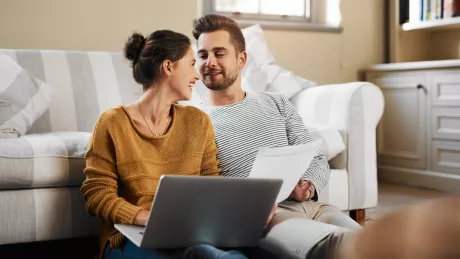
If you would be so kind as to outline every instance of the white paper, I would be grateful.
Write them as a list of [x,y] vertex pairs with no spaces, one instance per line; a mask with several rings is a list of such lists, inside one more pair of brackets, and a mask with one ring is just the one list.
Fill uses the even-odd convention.
[[298,182],[309,167],[317,151],[321,147],[322,139],[305,144],[292,146],[278,147],[270,147],[260,148],[254,164],[250,173],[249,177],[254,178],[283,179],[283,183],[276,200],[276,204],[288,198],[291,193]]

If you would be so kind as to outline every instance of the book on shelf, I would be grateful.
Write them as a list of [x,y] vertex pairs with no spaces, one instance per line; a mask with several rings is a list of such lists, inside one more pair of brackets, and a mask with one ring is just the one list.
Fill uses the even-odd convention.
[[460,0],[400,0],[399,3],[400,15],[399,13],[400,24],[409,23],[418,23],[426,21],[436,20],[443,19],[460,16]]

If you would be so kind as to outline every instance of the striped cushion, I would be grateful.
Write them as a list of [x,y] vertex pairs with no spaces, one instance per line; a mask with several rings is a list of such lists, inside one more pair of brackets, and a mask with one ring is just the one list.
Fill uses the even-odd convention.
[[7,55],[0,53],[0,108],[0,138],[9,137],[15,137],[23,135],[33,124],[48,108],[53,97],[53,93],[52,88],[40,80],[32,76]]
[[80,132],[56,132],[52,133],[32,134],[17,138],[12,138],[0,139],[0,189],[40,188],[46,187],[80,186],[84,179],[83,170],[85,165],[84,156],[86,151],[90,133]]
[[93,52],[49,50],[12,50],[0,49],[0,53],[7,54],[33,76],[51,85],[56,94],[50,105],[49,109],[37,121],[27,133],[39,133],[65,131],[76,131],[91,132],[97,119],[103,111],[118,105],[131,103],[138,99],[142,92],[142,87],[133,80],[131,68],[125,60],[121,52]]
[[[92,236],[97,236],[98,232],[98,219],[87,214],[85,210],[85,202],[78,187],[73,187],[69,188],[46,188],[22,190],[4,190],[0,191],[0,224],[1,228],[0,235],[0,245],[5,244],[61,239],[74,238]],[[6,255],[4,258],[11,258]]]

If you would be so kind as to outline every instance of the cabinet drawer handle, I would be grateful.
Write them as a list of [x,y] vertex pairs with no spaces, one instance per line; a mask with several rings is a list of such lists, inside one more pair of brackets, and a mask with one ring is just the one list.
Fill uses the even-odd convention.
[[418,84],[417,87],[418,90],[422,89],[424,92],[427,92],[427,90],[422,84]]

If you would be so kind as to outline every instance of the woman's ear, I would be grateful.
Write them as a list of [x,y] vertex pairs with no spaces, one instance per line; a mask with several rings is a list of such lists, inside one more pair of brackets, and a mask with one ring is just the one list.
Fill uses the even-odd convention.
[[161,68],[161,69],[160,73],[161,71],[163,72],[162,77],[163,75],[164,74],[166,78],[171,78],[172,72],[172,62],[170,60],[167,60],[163,61]]

